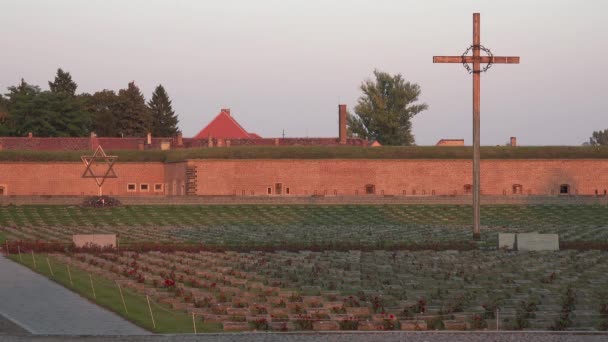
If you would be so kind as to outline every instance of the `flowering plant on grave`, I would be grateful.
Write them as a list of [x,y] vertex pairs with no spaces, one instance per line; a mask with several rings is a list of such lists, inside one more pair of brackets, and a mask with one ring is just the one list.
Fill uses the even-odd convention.
[[334,306],[329,310],[334,314],[345,314],[346,312],[346,308],[343,306]]
[[137,275],[136,281],[139,283],[145,283],[145,278],[143,274],[139,273]]
[[268,312],[266,308],[262,306],[258,306],[256,305],[251,309],[251,313],[255,315],[259,315],[268,314]]
[[251,322],[255,330],[269,330],[269,326],[268,322],[266,318],[260,318]]
[[172,279],[168,278],[166,279],[165,279],[164,283],[164,287],[169,288],[174,288],[175,286],[175,281]]
[[299,328],[301,330],[312,330],[313,328],[313,322],[311,317],[309,316],[300,314],[298,316],[294,322]]
[[388,317],[383,319],[382,322],[382,330],[393,330],[397,329],[397,326],[398,322],[394,319],[394,315],[389,315],[392,316],[392,319]]
[[357,298],[356,298],[352,296],[348,296],[348,297],[343,299],[344,305],[346,307],[360,307],[361,305]]
[[478,314],[476,314],[471,317],[471,327],[474,329],[478,329],[478,330],[487,328],[487,323],[482,315]]
[[341,330],[357,330],[359,325],[359,321],[353,317],[351,315],[350,317],[343,319],[339,321],[340,329]]

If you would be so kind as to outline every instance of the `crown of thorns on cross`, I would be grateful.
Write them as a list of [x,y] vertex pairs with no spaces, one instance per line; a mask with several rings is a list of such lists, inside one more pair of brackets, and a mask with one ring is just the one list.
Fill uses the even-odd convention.
[[[114,165],[118,157],[116,156],[107,156],[101,146],[99,145],[92,156],[81,156],[81,158],[84,163],[86,168],[81,178],[93,178],[98,186],[98,188],[102,186],[106,179],[111,178],[118,178],[113,168]],[[101,174],[97,174],[92,167],[94,165],[104,165],[104,164],[108,167]]]

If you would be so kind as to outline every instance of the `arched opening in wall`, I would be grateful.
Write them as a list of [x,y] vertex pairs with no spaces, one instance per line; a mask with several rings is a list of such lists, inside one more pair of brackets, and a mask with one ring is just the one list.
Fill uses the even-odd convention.
[[605,197],[607,194],[607,189],[604,189],[603,194]]
[[599,193],[598,189],[595,189],[595,195],[598,196],[599,194]]
[[272,194],[272,189],[273,188],[269,187],[267,189],[267,194],[270,195]]
[[472,192],[472,185],[470,184],[466,184],[463,186],[463,190],[464,194],[471,194]]
[[285,188],[285,192],[288,196],[290,193],[290,188],[288,187]]
[[371,184],[367,184],[366,186],[365,184],[365,193],[368,194],[375,194],[375,185]]
[[516,194],[519,195],[523,193],[523,188],[521,184],[513,184],[512,187],[512,194]]
[[275,183],[275,195],[282,195],[283,191],[283,184],[281,183]]
[[8,195],[7,194],[7,190],[6,185],[0,185],[0,196]]
[[570,186],[567,184],[561,184],[559,188],[559,194],[561,195],[565,195],[570,194]]

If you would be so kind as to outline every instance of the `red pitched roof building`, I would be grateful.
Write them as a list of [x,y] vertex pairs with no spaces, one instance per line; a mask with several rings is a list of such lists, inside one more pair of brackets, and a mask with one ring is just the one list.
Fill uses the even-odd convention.
[[221,109],[220,113],[205,127],[197,134],[192,138],[197,139],[219,138],[222,139],[260,139],[261,137],[256,134],[247,132],[230,114],[230,109]]

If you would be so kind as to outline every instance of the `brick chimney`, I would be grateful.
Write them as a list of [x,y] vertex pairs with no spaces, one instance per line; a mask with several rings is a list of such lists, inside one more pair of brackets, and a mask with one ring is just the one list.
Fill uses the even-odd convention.
[[517,146],[517,141],[516,137],[510,137],[510,146],[515,147]]
[[90,136],[91,148],[92,150],[96,150],[99,145],[99,142],[97,136],[95,132],[91,132]]
[[151,132],[148,132],[147,137],[147,145],[151,145],[152,143],[152,136]]
[[345,104],[339,104],[339,144],[346,144],[347,138],[347,127],[346,129],[347,121],[347,109]]
[[226,113],[229,117],[231,115],[230,110],[230,108],[222,108],[221,111],[222,112]]
[[177,135],[177,146],[183,146],[183,137],[182,132],[178,132]]
[[28,138],[32,138],[33,137],[33,133],[31,132],[28,133]]

